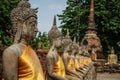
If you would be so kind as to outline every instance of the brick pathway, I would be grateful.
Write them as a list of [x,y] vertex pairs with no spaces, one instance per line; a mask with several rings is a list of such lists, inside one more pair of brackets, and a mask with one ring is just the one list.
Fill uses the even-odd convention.
[[120,73],[111,73],[113,74],[105,73],[97,73],[97,80],[120,80]]

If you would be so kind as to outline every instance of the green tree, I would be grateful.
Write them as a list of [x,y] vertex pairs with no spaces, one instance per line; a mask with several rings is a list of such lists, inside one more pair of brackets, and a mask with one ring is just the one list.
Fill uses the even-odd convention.
[[[0,3],[0,46],[7,46],[11,44],[12,44],[14,36],[12,34],[12,27],[10,17],[11,10],[16,7],[18,3],[20,0],[1,0]],[[34,8],[34,10],[37,14],[38,11],[38,8]]]
[[12,29],[10,18],[10,13],[13,8],[16,7],[16,6],[19,1],[20,0],[0,0],[0,46],[3,45],[1,46],[6,45],[10,45],[12,42],[12,40],[11,35],[12,37],[11,33],[12,35],[11,27]]
[[[101,40],[102,45],[103,49],[103,53],[111,53],[109,52],[112,46],[116,48],[115,49],[116,53],[119,53],[120,50],[118,50],[117,42],[119,42],[120,40],[120,35],[119,37],[120,33],[120,0],[94,0],[95,6],[94,4],[95,8],[95,17],[96,27],[98,30],[97,29],[98,34],[97,34]],[[88,24],[88,20],[90,4],[90,0],[68,0],[67,2],[67,6],[65,10],[63,10],[63,14],[59,14],[58,16],[61,21],[61,26],[60,26],[64,35],[65,35],[66,31],[66,29],[68,29],[70,30],[70,34],[73,39],[74,36],[78,36],[77,37],[80,42],[83,37],[85,33],[86,28]]]
[[50,45],[48,38],[48,34],[46,32],[40,33],[42,32],[38,32],[38,34],[35,39],[31,42],[31,46],[35,49],[37,50],[38,49],[45,49],[45,50],[49,49]]

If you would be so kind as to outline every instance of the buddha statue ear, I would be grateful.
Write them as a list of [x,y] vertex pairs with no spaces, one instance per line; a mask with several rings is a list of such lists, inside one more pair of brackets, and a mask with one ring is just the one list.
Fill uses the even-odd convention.
[[20,41],[22,34],[22,28],[20,28],[21,26],[22,25],[18,24],[17,29],[16,35],[15,33],[14,43],[18,43]]

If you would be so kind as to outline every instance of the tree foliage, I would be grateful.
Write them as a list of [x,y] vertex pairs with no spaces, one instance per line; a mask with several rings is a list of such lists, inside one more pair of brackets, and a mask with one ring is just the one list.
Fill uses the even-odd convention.
[[16,6],[19,1],[20,0],[0,0],[0,45],[10,45],[12,43],[11,32],[11,27],[12,29],[10,18],[10,13],[12,9]]
[[[103,49],[103,53],[110,53],[110,50],[112,46],[115,47],[115,50],[117,54],[120,50],[120,46],[118,49],[117,41],[118,43],[120,40],[120,35],[119,37],[120,33],[120,0],[94,0],[95,6],[94,4],[95,8],[95,17],[96,27],[98,30],[97,29],[98,35],[97,33],[98,37],[102,40],[101,41]],[[62,25],[60,26],[64,35],[65,35],[66,31],[66,29],[69,29],[71,37],[77,36],[77,37],[80,42],[83,37],[85,33],[86,28],[88,24],[88,19],[90,7],[90,0],[68,0],[67,2],[67,6],[65,10],[63,10],[63,14],[59,14],[58,16],[61,21],[61,23]]]
[[38,32],[38,34],[35,39],[31,42],[31,46],[35,49],[45,49],[45,50],[49,49],[50,45],[48,38],[48,34],[46,32],[40,33],[42,32]]
[[[14,36],[12,34],[12,27],[10,17],[11,10],[16,7],[18,3],[20,0],[1,0],[0,3],[0,46],[7,46],[11,44],[12,44]],[[34,8],[34,10],[37,14],[38,11],[38,8]]]

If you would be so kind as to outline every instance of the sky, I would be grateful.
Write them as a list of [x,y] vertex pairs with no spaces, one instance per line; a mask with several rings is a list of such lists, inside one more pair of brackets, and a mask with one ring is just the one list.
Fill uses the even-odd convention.
[[[38,11],[37,15],[38,19],[38,27],[39,31],[43,33],[43,32],[47,32],[47,34],[50,29],[51,29],[53,22],[54,15],[61,14],[62,14],[62,11],[65,10],[66,6],[67,6],[66,3],[67,0],[29,0],[32,8],[34,8],[38,7]],[[58,17],[56,17],[57,21],[57,25],[59,28],[60,24],[60,20],[58,20]]]

